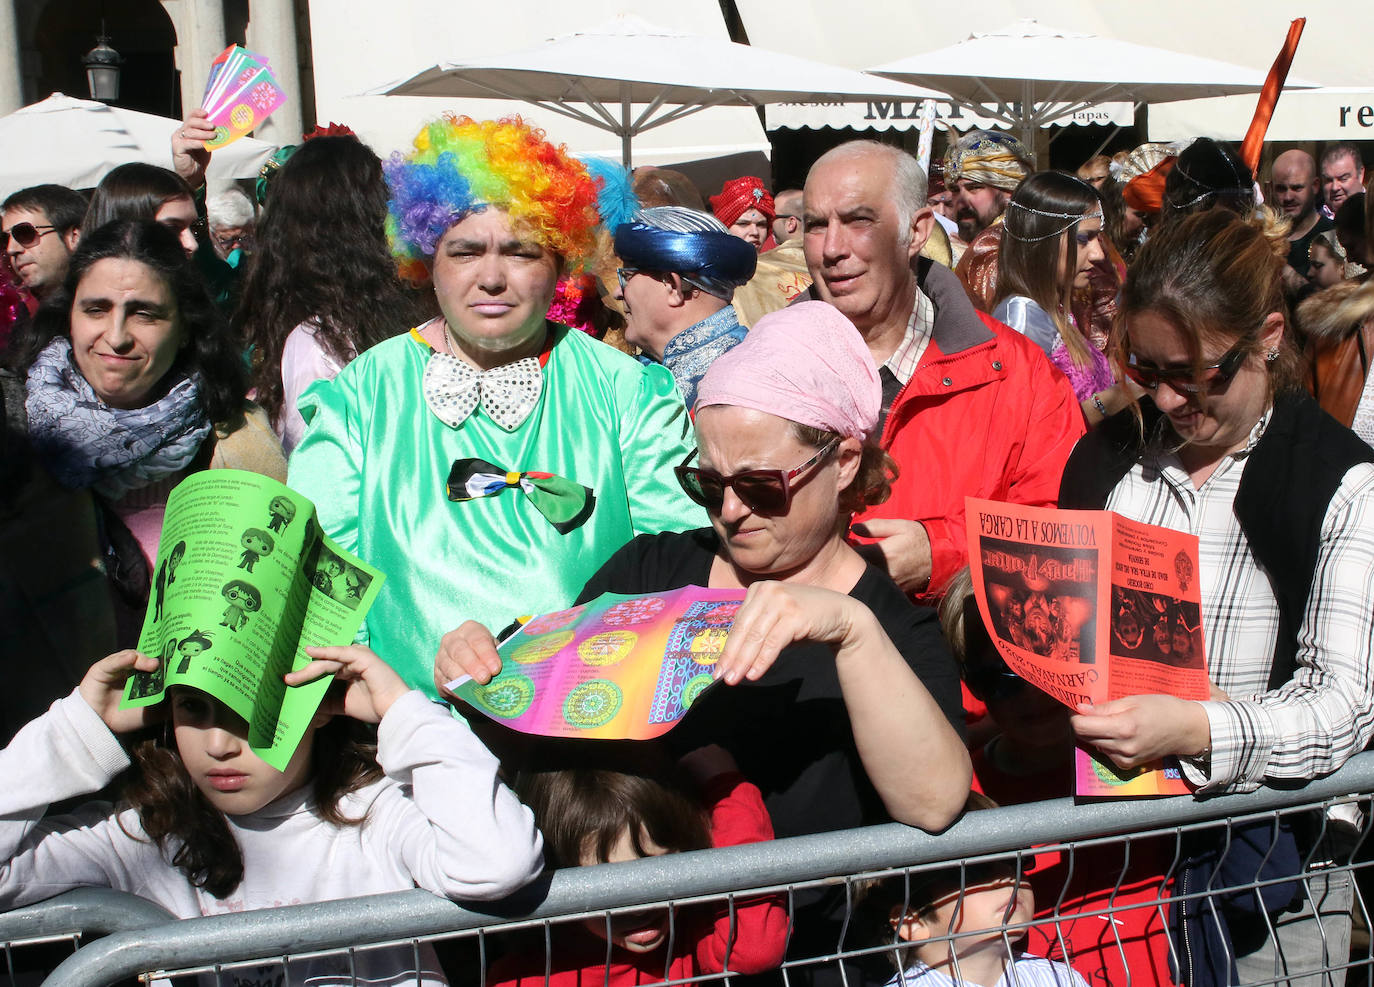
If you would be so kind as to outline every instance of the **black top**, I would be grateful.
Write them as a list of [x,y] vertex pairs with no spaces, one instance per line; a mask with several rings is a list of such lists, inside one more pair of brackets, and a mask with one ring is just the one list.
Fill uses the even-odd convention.
[[1334,222],[1318,212],[1317,221],[1309,231],[1301,238],[1291,241],[1287,261],[1289,265],[1302,277],[1307,277],[1310,269],[1309,262],[1309,252],[1311,244],[1319,234],[1334,228]]
[[[835,668],[833,648],[823,644],[801,643],[787,647],[760,680],[731,687],[717,683],[700,696],[685,719],[665,739],[681,752],[714,742],[731,751],[746,778],[761,788],[778,838],[836,830],[891,821],[859,760]],[[869,608],[961,737],[963,718],[957,666],[944,643],[934,610],[914,605],[886,574],[869,565],[849,594]],[[588,582],[577,601],[581,604],[606,592],[637,594],[666,591],[693,584],[706,586],[720,541],[712,528],[639,536],[618,551]],[[893,756],[922,757],[922,751],[893,752]]]

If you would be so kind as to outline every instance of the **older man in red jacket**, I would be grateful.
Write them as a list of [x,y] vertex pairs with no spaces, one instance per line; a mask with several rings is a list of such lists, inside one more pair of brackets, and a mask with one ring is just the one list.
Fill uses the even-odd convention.
[[1054,506],[1063,465],[1085,426],[1070,384],[1034,343],[972,307],[957,276],[943,266],[918,257],[935,221],[926,204],[926,178],[916,160],[901,150],[871,141],[854,141],[825,153],[810,170],[804,190],[804,248],[814,296],[837,307],[864,335],[884,382],[881,442],[902,470],[889,501],[856,518],[855,535],[872,538],[892,577],[919,602],[937,603],[946,583],[967,561],[964,499],[969,496],[1040,506]]

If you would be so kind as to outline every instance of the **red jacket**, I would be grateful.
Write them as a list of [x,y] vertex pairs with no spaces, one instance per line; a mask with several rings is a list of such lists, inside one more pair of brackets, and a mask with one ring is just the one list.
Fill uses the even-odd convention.
[[856,523],[875,518],[913,519],[922,522],[932,545],[932,574],[927,590],[916,597],[918,602],[935,605],[949,579],[968,562],[965,529],[965,497],[975,497],[1036,506],[1055,507],[1063,468],[1073,446],[1086,429],[1081,409],[1069,382],[1034,343],[971,306],[960,280],[946,267],[922,259],[918,284],[936,308],[932,338],[915,372],[896,397],[885,422],[881,442],[901,470],[889,500],[855,517]]
[[[759,974],[781,966],[788,936],[788,912],[778,897],[768,896],[738,901],[733,911],[723,905],[714,910],[705,905],[677,910],[673,956],[667,956],[662,948],[641,955],[613,948],[608,970],[606,941],[582,930],[570,929],[575,935],[560,939],[555,931],[549,978],[544,978],[545,952],[542,946],[495,962],[485,981],[492,987],[628,987],[723,973],[727,964],[737,974]],[[736,773],[713,778],[705,793],[711,806],[711,831],[713,847],[731,846],[773,839],[772,825],[758,788]]]

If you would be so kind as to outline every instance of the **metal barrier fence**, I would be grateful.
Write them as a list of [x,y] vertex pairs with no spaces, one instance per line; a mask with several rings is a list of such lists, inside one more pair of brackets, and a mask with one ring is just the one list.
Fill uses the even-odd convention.
[[0,946],[4,951],[5,973],[8,983],[17,983],[26,968],[33,974],[29,979],[36,984],[42,975],[40,962],[54,963],[51,949],[38,956],[38,947],[65,947],[73,952],[87,939],[166,923],[170,917],[166,910],[144,899],[100,888],[87,888],[69,892],[44,902],[0,914]]
[[[926,922],[926,942],[948,959],[955,981],[989,940],[1012,959],[1006,976],[1014,987],[1067,982],[1064,968],[1036,969],[1010,950],[1025,932],[1038,954],[1086,955],[1084,940],[1095,939],[1092,987],[1168,983],[1168,963],[1193,962],[1192,970],[1206,973],[1208,961],[1193,955],[1222,933],[1236,954],[1277,931],[1285,952],[1255,955],[1233,978],[1226,952],[1216,973],[1220,984],[1368,984],[1374,956],[1360,932],[1371,925],[1357,882],[1370,849],[1374,752],[1354,757],[1340,772],[1304,787],[1205,800],[1119,801],[1080,806],[1064,799],[969,813],[943,834],[933,835],[897,824],[555,872],[508,901],[478,911],[417,891],[170,922],[121,931],[83,946],[51,972],[44,986],[105,987],[128,977],[195,976],[214,984],[442,984],[440,965],[454,984],[504,983],[519,974],[530,987],[576,954],[581,969],[606,964],[613,954],[583,926],[590,922],[606,934],[659,920],[669,954],[717,928],[728,974],[680,963],[638,980],[671,984],[718,982],[749,969],[747,931],[756,927],[761,898],[785,920],[789,946],[781,977],[786,986],[881,983],[894,976],[899,943],[891,922],[877,935],[861,927],[863,893],[875,879],[894,879],[899,914],[923,904],[944,881],[942,927]],[[978,925],[971,890],[991,872],[1001,873],[1000,887],[1019,879],[1037,886],[1039,918],[1017,918],[1010,904]],[[1257,828],[1271,834],[1280,822],[1300,829],[1306,869],[1297,880],[1263,837],[1253,870],[1237,876],[1225,868]],[[1216,847],[1222,864],[1201,886],[1184,883],[1185,849]],[[1193,938],[1164,932],[1170,910],[1187,906],[1195,916]],[[1117,927],[1145,928],[1155,967],[1142,969],[1141,947]],[[1316,956],[1300,971],[1286,935]],[[629,982],[599,971],[579,984]],[[1254,907],[1258,894],[1282,900],[1272,909]],[[1318,852],[1335,847],[1328,862]]]

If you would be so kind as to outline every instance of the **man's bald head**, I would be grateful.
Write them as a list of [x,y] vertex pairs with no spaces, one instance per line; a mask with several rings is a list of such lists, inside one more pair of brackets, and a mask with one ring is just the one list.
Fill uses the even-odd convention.
[[811,175],[823,170],[822,166],[843,162],[884,162],[891,168],[891,191],[898,210],[898,226],[909,229],[913,216],[926,206],[928,195],[928,182],[926,174],[914,156],[899,147],[872,140],[854,140],[839,145],[826,152],[817,160],[808,174],[807,187],[811,186]]
[[775,197],[775,205],[780,213],[784,208],[788,211],[801,211],[804,192],[800,189],[786,189],[778,193]]
[[804,193],[801,189],[784,189],[774,195],[775,215],[772,225],[774,239],[779,244],[800,235]]
[[1316,160],[1309,154],[1299,149],[1282,152],[1275,160],[1272,169],[1272,181],[1275,199],[1278,208],[1293,221],[1295,229],[1305,223],[1315,211],[1319,183]]
[[887,358],[902,338],[915,302],[916,279],[912,264],[934,225],[933,212],[924,207],[927,191],[925,174],[913,157],[900,149],[872,141],[854,141],[828,151],[810,168],[804,188],[804,253],[817,296],[842,311],[864,335],[879,362]]

